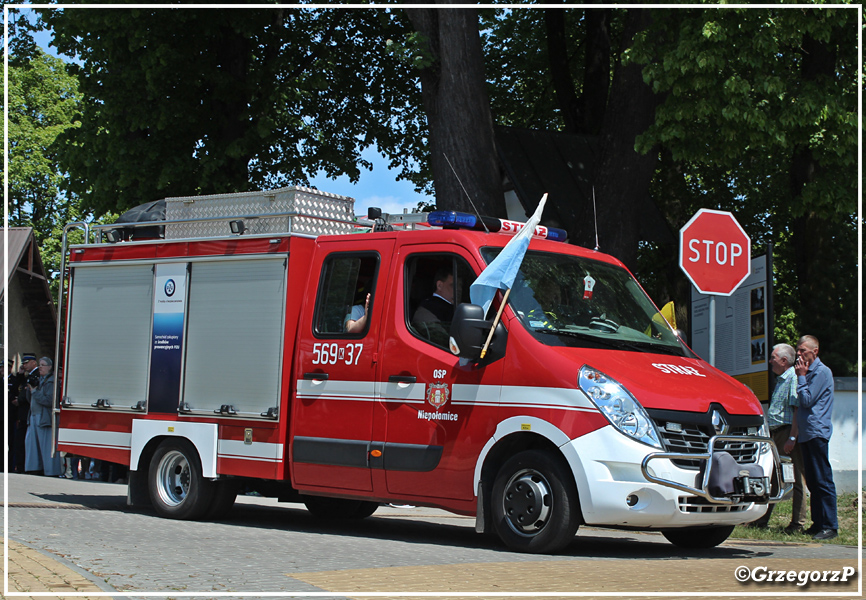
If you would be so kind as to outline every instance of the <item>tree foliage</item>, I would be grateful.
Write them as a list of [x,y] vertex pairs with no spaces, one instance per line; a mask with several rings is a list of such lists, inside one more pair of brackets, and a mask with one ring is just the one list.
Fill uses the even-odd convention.
[[[652,198],[675,233],[701,206],[733,211],[752,239],[754,255],[773,243],[777,339],[791,342],[795,332],[816,334],[822,341],[822,354],[840,375],[851,370],[856,352],[856,284],[857,32],[855,9],[797,7],[648,9],[637,5],[618,8],[480,8],[483,55],[471,53],[476,28],[453,9],[391,10],[183,8],[73,9],[42,12],[58,49],[80,61],[74,68],[83,94],[80,126],[61,134],[63,167],[68,170],[66,194],[83,196],[85,209],[116,210],[166,196],[225,192],[305,182],[316,171],[356,178],[364,164],[359,151],[374,144],[419,187],[435,179],[437,194],[454,173],[432,163],[442,148],[461,156],[460,172],[496,158],[485,138],[490,119],[498,124],[597,136],[596,176],[600,220],[609,236],[602,248],[631,265],[660,305],[673,297],[681,308],[688,303],[688,283],[676,266],[676,248],[641,243],[635,207],[645,195]],[[564,199],[558,208],[574,240],[587,245],[586,216]],[[461,196],[452,185],[439,201],[458,209]],[[499,184],[487,177],[478,179],[486,198]],[[477,92],[478,73],[486,73],[487,91]],[[497,202],[481,202],[499,213]],[[469,126],[456,117],[470,115]]]
[[77,128],[79,124],[74,119],[80,98],[76,79],[67,73],[65,63],[36,49],[29,61],[11,61],[8,75],[9,145],[9,188],[8,205],[10,225],[33,227],[38,241],[42,241],[57,223],[68,220],[69,199],[61,190],[65,175],[58,165],[58,137],[71,128]]
[[422,43],[419,55],[427,60],[415,63],[419,76],[429,135],[429,163],[435,189],[437,206],[441,209],[470,211],[477,210],[483,214],[505,214],[505,204],[498,160],[495,149],[493,123],[485,84],[484,63],[478,28],[478,18],[475,10],[436,7],[407,9],[407,14]]
[[813,334],[824,341],[821,353],[838,374],[853,372],[858,342],[855,331],[857,296],[856,210],[860,200],[857,195],[857,12],[851,8],[683,9],[677,22],[662,21],[640,36],[627,59],[645,65],[644,76],[656,92],[668,94],[656,114],[655,122],[636,142],[642,151],[663,147],[683,182],[673,188],[686,193],[673,204],[660,188],[657,199],[680,224],[701,205],[733,211],[750,235],[757,254],[773,243],[777,318],[775,331],[778,341],[795,342],[790,331]]
[[43,11],[44,22],[53,29],[56,48],[81,62],[75,67],[84,97],[81,128],[68,135],[64,159],[70,173],[70,189],[84,197],[86,207],[122,209],[167,196],[219,193],[302,183],[321,169],[329,176],[344,174],[357,180],[361,166],[370,167],[361,157],[362,149],[375,144],[410,178],[423,136],[420,102],[407,67],[385,50],[387,39],[404,33],[397,13],[381,10],[288,9],[276,6],[272,9],[160,9],[146,8]]
[[[657,93],[667,93],[664,103],[659,107],[654,124],[636,142],[643,153],[662,143],[675,160],[727,169],[735,177],[737,186],[754,187],[769,178],[782,178],[781,189],[787,184],[794,153],[803,146],[813,151],[822,171],[783,208],[794,217],[816,209],[848,214],[856,210],[856,179],[849,178],[857,163],[856,101],[857,40],[856,11],[848,9],[779,9],[728,9],[682,10],[679,22],[659,21],[653,29],[641,34],[627,59],[645,65],[644,76]],[[750,197],[751,204],[764,210],[777,207],[771,196]],[[805,73],[810,58],[822,62],[821,73]]]
[[[857,254],[856,249],[857,165],[857,13],[854,9],[788,7],[749,9],[711,8],[655,9],[650,23],[640,30],[628,29],[629,10],[611,10],[605,29],[604,10],[586,6],[556,11],[564,25],[557,34],[543,10],[486,11],[485,44],[494,114],[499,124],[605,135],[603,120],[586,118],[589,106],[599,106],[592,94],[599,89],[607,96],[606,115],[617,100],[635,92],[609,88],[622,64],[640,65],[644,82],[650,86],[659,103],[649,124],[636,132],[631,144],[645,157],[658,158],[647,191],[665,216],[672,232],[678,230],[701,207],[732,211],[750,235],[755,256],[773,245],[776,291],[776,338],[790,343],[792,332],[812,333],[823,339],[822,352],[838,373],[852,372],[856,348]],[[678,268],[676,248],[641,243],[635,238],[629,243],[640,250],[635,272],[660,305],[673,298],[681,308],[677,322],[683,324],[690,286]],[[573,96],[564,103],[556,82],[562,59],[573,82]],[[630,218],[628,199],[608,194],[604,201],[613,209],[608,218]],[[605,42],[610,48],[606,82],[591,65],[604,57]],[[634,116],[617,108],[615,117],[628,123]],[[597,177],[617,177],[617,169],[611,169]],[[555,45],[549,40],[563,31],[566,36]]]
[[[531,9],[484,12],[485,50],[489,66],[492,106],[497,123],[524,128],[554,128],[570,133],[595,136],[598,150],[593,168],[593,192],[598,196],[597,217],[603,249],[633,268],[636,264],[639,236],[639,218],[622,219],[621,215],[637,215],[647,195],[657,159],[655,155],[636,152],[634,140],[652,123],[655,107],[660,99],[643,80],[640,67],[621,61],[622,53],[633,44],[637,33],[646,30],[657,17],[656,12],[637,7],[617,11],[587,7],[583,9]],[[548,205],[558,224],[568,230],[573,243],[591,247],[595,245],[595,209],[588,201],[578,202],[576,194],[569,198],[551,198]]]

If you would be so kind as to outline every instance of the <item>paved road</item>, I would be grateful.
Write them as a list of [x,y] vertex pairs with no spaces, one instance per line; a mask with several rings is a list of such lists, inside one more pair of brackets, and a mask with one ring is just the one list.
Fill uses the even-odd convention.
[[735,541],[709,551],[682,551],[669,544],[661,535],[583,528],[565,553],[555,556],[530,556],[508,552],[495,540],[474,534],[474,519],[451,515],[438,510],[381,508],[373,517],[359,522],[326,523],[315,519],[300,505],[278,503],[269,499],[242,497],[229,520],[213,523],[162,520],[149,510],[126,507],[125,486],[87,481],[73,481],[12,474],[8,480],[8,534],[10,541],[24,544],[87,576],[104,590],[124,593],[199,594],[332,593],[334,598],[358,597],[365,592],[434,593],[480,592],[486,594],[516,592],[552,595],[579,592],[690,592],[695,594],[756,592],[773,596],[793,592],[857,592],[858,576],[850,577],[848,583],[738,583],[734,570],[743,565],[759,574],[775,571],[830,571],[857,566],[857,549],[827,544],[782,544]]

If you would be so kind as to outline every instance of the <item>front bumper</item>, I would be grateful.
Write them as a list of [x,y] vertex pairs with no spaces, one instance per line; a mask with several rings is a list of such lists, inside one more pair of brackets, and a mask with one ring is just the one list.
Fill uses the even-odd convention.
[[[759,518],[766,510],[766,504],[727,498],[717,499],[704,488],[700,471],[680,466],[673,461],[687,457],[690,461],[703,457],[711,462],[710,454],[684,454],[659,452],[620,433],[610,425],[565,443],[561,448],[572,469],[578,489],[582,514],[586,525],[625,527],[639,529],[661,529],[743,524]],[[757,453],[757,461],[764,474],[778,473],[779,455],[770,441],[773,452]],[[786,493],[787,488],[770,497],[768,502],[776,502]],[[749,439],[769,442],[768,438],[754,436]],[[745,436],[738,436],[736,441],[742,441]]]
[[[742,503],[743,495],[734,494],[721,496],[712,494],[710,483],[713,477],[714,454],[725,451],[716,449],[716,444],[720,442],[759,443],[767,443],[772,452],[773,460],[773,468],[769,477],[773,480],[770,489],[777,489],[777,495],[766,494],[766,502],[758,501],[759,504],[779,502],[783,497],[791,491],[793,485],[784,483],[782,476],[782,466],[783,460],[771,438],[760,436],[728,436],[718,435],[711,438],[708,444],[708,452],[699,454],[671,453],[660,452],[647,455],[641,463],[641,470],[647,481],[668,487],[703,498],[711,503],[732,505]],[[681,460],[697,460],[704,461],[701,480],[699,488],[653,475],[649,466],[650,462],[658,459]],[[785,461],[790,462],[790,458],[785,457]]]

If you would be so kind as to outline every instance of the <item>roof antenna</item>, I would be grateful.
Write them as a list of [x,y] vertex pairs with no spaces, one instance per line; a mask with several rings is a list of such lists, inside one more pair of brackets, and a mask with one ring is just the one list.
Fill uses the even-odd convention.
[[448,163],[457,180],[467,197],[478,219],[484,227],[486,233],[491,233],[474,204],[469,194],[456,172],[452,164],[447,155],[443,151],[443,155]]
[[594,223],[595,227],[595,235],[596,241],[594,250],[599,251],[598,227],[597,222],[597,213],[596,204],[595,189],[594,184],[592,188],[593,196]]

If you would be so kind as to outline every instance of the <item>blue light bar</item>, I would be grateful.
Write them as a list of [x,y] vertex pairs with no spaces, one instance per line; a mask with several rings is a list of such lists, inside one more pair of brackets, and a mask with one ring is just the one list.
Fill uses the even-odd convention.
[[476,216],[466,213],[451,211],[434,211],[428,214],[427,221],[431,226],[473,229],[477,226],[479,230],[485,230],[479,221]]
[[[428,214],[427,221],[429,225],[446,228],[457,228],[481,231],[488,230],[492,232],[500,232],[514,235],[523,227],[525,223],[488,217],[479,218],[472,214],[455,211],[435,211]],[[567,231],[560,229],[538,225],[534,233],[534,237],[563,242],[567,240]]]
[[547,234],[544,238],[553,241],[565,242],[568,236],[566,231],[562,229],[557,228],[547,227]]

